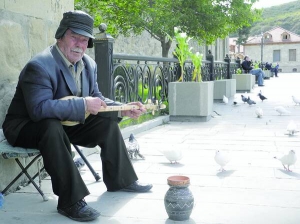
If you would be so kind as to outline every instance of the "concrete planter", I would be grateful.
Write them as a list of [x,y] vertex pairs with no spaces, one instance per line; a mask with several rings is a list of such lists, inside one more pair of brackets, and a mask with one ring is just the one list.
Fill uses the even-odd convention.
[[264,70],[265,75],[264,79],[271,79],[269,78],[274,76],[274,72],[272,72],[269,70]]
[[223,99],[223,95],[224,95],[228,98],[233,97],[236,92],[236,79],[223,79],[221,80],[214,80],[214,99],[216,100]]
[[169,83],[168,90],[169,109],[170,121],[187,121],[191,122],[196,121],[206,121],[210,120],[213,109],[214,82],[210,81],[205,82],[173,82]]
[[232,77],[234,79],[236,79],[236,91],[248,91],[250,92],[253,88],[255,84],[255,75],[249,74],[233,74]]

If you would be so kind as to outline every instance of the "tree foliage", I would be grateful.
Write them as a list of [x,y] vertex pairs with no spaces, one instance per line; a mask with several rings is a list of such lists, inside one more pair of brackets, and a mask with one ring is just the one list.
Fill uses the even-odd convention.
[[260,10],[252,10],[252,6],[257,0],[188,0],[137,0],[133,1],[125,0],[75,0],[75,8],[87,11],[94,16],[96,26],[101,22],[106,23],[109,27],[108,32],[115,36],[119,34],[127,35],[130,34],[139,34],[144,30],[150,33],[152,37],[161,42],[162,48],[162,56],[167,57],[172,41],[167,35],[174,36],[174,27],[178,27],[189,36],[201,43],[211,44],[218,38],[222,38],[244,26],[248,26],[258,19],[260,15]]

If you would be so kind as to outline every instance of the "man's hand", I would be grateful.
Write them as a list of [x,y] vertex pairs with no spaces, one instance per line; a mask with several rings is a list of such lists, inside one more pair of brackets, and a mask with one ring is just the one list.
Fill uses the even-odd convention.
[[90,113],[91,114],[96,115],[99,111],[101,107],[102,107],[106,108],[107,106],[105,102],[99,98],[97,97],[85,97],[86,103],[86,112]]
[[128,103],[128,105],[135,105],[139,107],[139,109],[135,109],[123,111],[121,113],[122,116],[127,116],[131,118],[137,118],[142,114],[145,112],[146,112],[146,110],[143,104],[139,102],[130,102],[132,103]]

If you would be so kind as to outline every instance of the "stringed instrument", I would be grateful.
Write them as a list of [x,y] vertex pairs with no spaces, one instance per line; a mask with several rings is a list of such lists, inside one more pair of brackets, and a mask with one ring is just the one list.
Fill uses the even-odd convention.
[[[98,112],[102,112],[121,111],[136,109],[139,109],[139,106],[135,105],[123,104],[125,105],[115,106],[107,106],[106,108],[102,107],[100,109]],[[147,110],[152,110],[152,114],[154,115],[155,111],[161,110],[166,108],[166,105],[162,104],[159,104],[157,100],[156,103],[157,104],[152,103],[150,99],[149,99],[147,104],[144,104],[144,108]],[[62,125],[69,126],[73,126],[79,124],[79,122],[77,121],[61,121]],[[67,96],[60,99],[61,100],[66,100],[70,99],[77,98],[77,96]],[[85,114],[85,119],[91,114],[87,112]]]

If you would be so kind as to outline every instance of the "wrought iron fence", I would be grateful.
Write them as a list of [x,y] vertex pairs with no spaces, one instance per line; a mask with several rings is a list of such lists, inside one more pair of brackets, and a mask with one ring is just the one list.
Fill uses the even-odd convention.
[[[112,98],[117,101],[124,102],[140,101],[145,102],[149,99],[163,101],[168,101],[168,83],[171,82],[177,81],[181,75],[181,69],[177,59],[169,58],[149,57],[129,55],[119,54],[113,54],[113,70],[112,74],[113,84],[113,94]],[[193,64],[189,60],[184,63],[184,71],[185,75],[183,78],[184,81],[192,81]],[[202,63],[202,81],[210,81],[210,75],[209,64],[212,62],[204,60]]]

